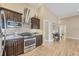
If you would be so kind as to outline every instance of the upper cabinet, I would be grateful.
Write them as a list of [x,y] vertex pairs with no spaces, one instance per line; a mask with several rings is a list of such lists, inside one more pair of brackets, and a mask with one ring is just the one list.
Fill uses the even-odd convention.
[[40,19],[33,17],[31,19],[31,29],[40,29]]
[[22,17],[22,14],[21,13],[10,11],[12,10],[3,9],[5,13],[6,20],[9,21],[21,22],[22,18],[21,20]]
[[4,10],[6,19],[8,21],[14,21],[14,13],[10,11]]
[[22,23],[22,14],[15,11],[11,10],[1,7],[0,6],[0,11],[1,13],[0,14],[2,26],[4,29],[5,25],[4,25],[5,23],[7,27],[17,27],[22,25],[21,21]]
[[15,14],[14,12],[14,21],[19,22],[21,22],[22,21],[21,16],[20,14]]

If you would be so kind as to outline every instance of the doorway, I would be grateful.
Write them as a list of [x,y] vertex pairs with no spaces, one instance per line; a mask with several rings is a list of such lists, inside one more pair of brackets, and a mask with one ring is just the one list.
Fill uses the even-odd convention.
[[58,32],[58,27],[56,23],[52,21],[46,20],[44,20],[43,23],[43,36],[44,42],[53,42],[54,41],[53,34],[54,32]]

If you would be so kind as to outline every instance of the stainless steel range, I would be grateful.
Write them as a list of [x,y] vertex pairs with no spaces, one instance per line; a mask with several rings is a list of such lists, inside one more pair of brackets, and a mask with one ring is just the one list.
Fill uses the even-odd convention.
[[35,48],[36,48],[36,37],[31,33],[28,32],[24,33],[18,34],[24,37],[24,53],[32,50]]
[[36,49],[36,37],[34,37],[28,36],[30,37],[24,36],[24,52],[27,52],[33,50],[35,47]]

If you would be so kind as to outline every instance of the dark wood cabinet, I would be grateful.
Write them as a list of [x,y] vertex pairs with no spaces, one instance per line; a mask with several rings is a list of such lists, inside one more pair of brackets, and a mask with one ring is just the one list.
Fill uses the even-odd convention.
[[9,56],[13,56],[15,54],[13,49],[14,49],[13,45],[14,47],[14,43],[13,40],[7,40],[6,43],[6,47],[5,45],[6,49],[5,47],[6,53],[6,55]]
[[40,19],[33,17],[31,19],[31,29],[40,29]]
[[22,14],[8,9],[1,7],[0,8],[0,9],[4,11],[5,15],[7,21],[10,21],[21,22],[22,18],[21,20],[22,16]]
[[36,47],[40,46],[40,44],[41,46],[43,42],[42,38],[42,35],[37,35],[36,38]]
[[24,39],[17,39],[17,50],[16,51],[17,55],[24,53]]
[[5,12],[7,22],[8,21],[14,21],[14,13],[9,11],[4,10]]
[[[8,24],[13,26],[14,25],[16,27],[16,26],[20,26],[23,25],[21,23],[22,22],[22,14],[18,12],[1,7],[0,7],[0,11],[1,13],[0,13],[1,20],[0,23],[1,23],[1,27],[4,28],[5,26],[4,25],[5,24],[5,21],[4,20],[6,20],[6,25],[8,27]],[[17,25],[15,25],[15,22]],[[12,21],[13,23],[11,23]],[[14,24],[13,23],[14,23]]]
[[6,47],[5,45],[6,49],[5,47],[6,53],[6,55],[9,56],[14,56],[24,53],[24,39],[23,38],[20,38],[16,39],[6,40]]
[[14,13],[14,21],[17,22],[21,22],[22,19],[20,18],[22,18],[20,14]]
[[[16,56],[24,53],[24,38],[19,38],[15,39],[12,39],[6,40],[5,50],[3,51],[6,51],[6,56]],[[36,47],[40,47],[38,46],[42,45],[43,42],[42,35],[36,35]],[[4,54],[3,53],[3,55],[4,55]]]

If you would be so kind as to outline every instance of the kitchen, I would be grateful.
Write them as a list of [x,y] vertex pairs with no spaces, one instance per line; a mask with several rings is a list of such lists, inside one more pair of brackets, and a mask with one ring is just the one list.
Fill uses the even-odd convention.
[[[3,42],[0,43],[2,43],[3,57],[4,55],[8,56],[19,55],[23,53],[25,53],[32,50],[33,49],[41,45],[42,45],[42,34],[41,33],[37,33],[36,30],[38,30],[39,32],[40,26],[40,20],[41,19],[37,18],[36,13],[35,16],[31,17],[30,22],[27,22],[30,20],[26,21],[25,19],[27,18],[28,20],[29,16],[29,9],[25,8],[24,10],[24,14],[25,13],[23,18],[24,20],[23,22],[22,17],[23,14],[19,12],[17,12],[13,10],[11,10],[5,7],[0,7],[0,17],[1,21],[0,19],[1,23],[0,22],[1,26],[1,31],[0,31],[2,38],[1,38]],[[31,28],[28,28],[29,29],[27,32],[27,28],[26,29],[27,26]],[[25,28],[24,30],[23,28]],[[28,9],[28,12],[27,11]],[[28,17],[27,15],[28,14]],[[32,29],[34,30],[31,30]]]
[[19,55],[24,54],[31,51],[36,49],[38,47],[43,46],[44,43],[50,43],[54,41],[61,41],[59,40],[63,38],[60,38],[62,37],[62,33],[61,34],[61,36],[60,36],[59,32],[61,32],[63,31],[59,30],[62,29],[58,27],[60,27],[60,22],[57,17],[57,16],[51,13],[46,6],[40,3],[37,4],[33,3],[35,4],[29,3],[30,4],[24,3],[2,3],[0,6],[0,20],[1,18],[0,23],[0,39],[1,45],[0,43],[1,48],[0,49],[1,49],[1,53],[0,55],[7,56],[15,56]]

